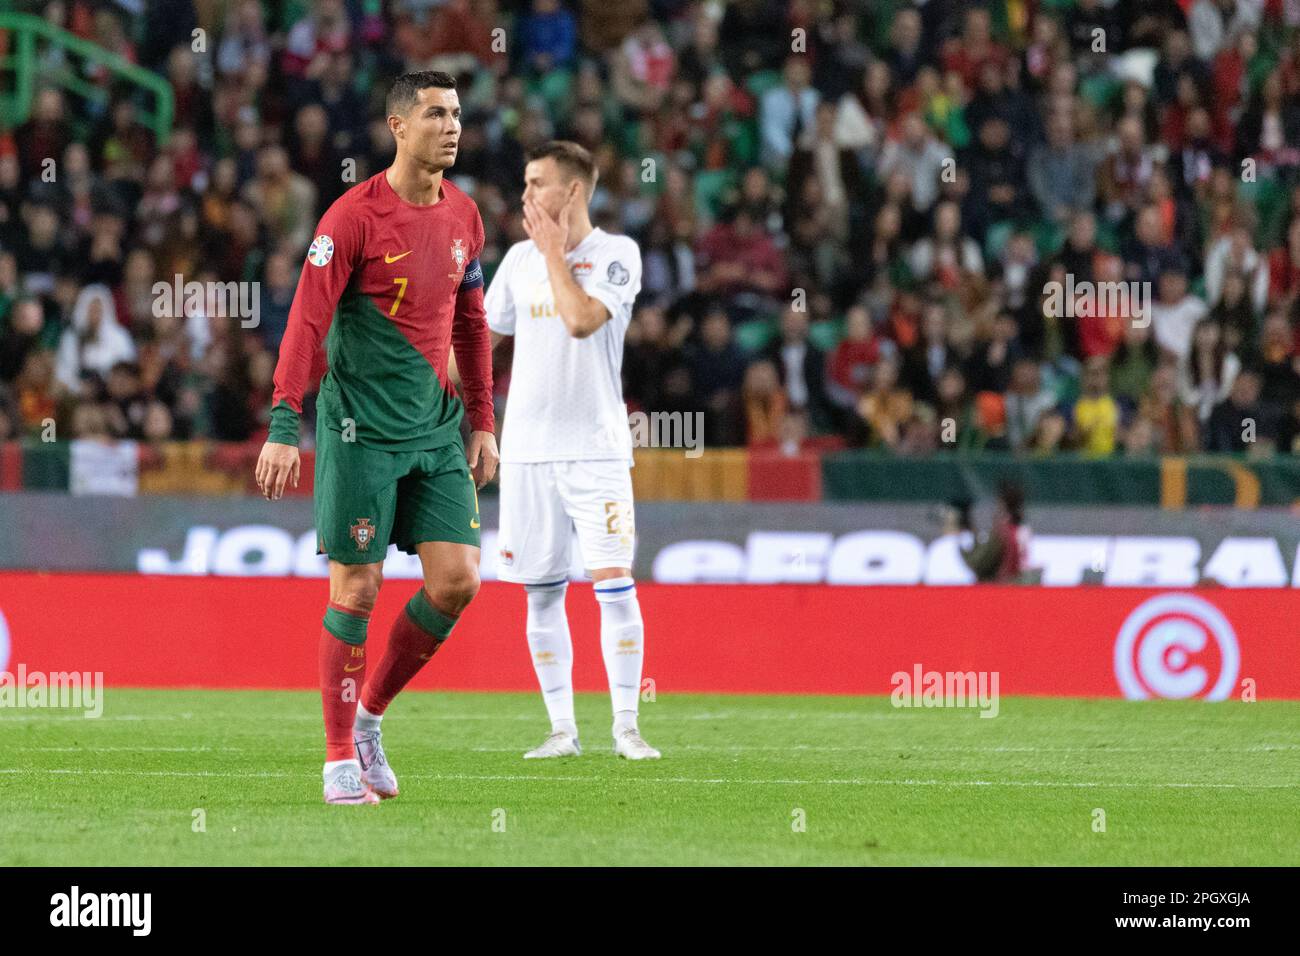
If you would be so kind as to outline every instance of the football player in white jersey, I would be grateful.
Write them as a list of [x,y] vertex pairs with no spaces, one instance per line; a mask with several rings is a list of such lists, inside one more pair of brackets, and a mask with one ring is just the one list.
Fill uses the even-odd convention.
[[644,632],[632,571],[634,524],[631,476],[632,442],[621,386],[622,345],[642,276],[640,252],[634,240],[592,227],[587,207],[596,183],[596,166],[589,152],[576,143],[553,141],[530,152],[525,170],[524,225],[530,239],[509,248],[488,289],[484,304],[494,341],[514,335],[514,356],[502,438],[498,577],[524,585],[527,595],[527,641],[552,726],[551,734],[525,758],[576,756],[581,753],[574,713],[572,674],[573,651],[565,608],[571,537],[576,530],[584,565],[592,579],[601,617],[601,645],[612,699],[614,753],[632,760],[661,756],[641,738],[637,724]]

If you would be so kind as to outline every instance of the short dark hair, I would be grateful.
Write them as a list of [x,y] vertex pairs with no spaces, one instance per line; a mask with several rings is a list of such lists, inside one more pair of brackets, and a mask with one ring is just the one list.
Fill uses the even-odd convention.
[[551,158],[572,177],[577,177],[585,183],[589,190],[595,185],[597,178],[597,167],[594,159],[588,150],[576,142],[560,140],[552,140],[532,149],[525,158],[530,162],[547,158]]
[[425,70],[403,74],[395,80],[386,97],[385,109],[387,115],[403,115],[417,102],[419,90],[433,87],[456,90],[457,82],[453,75],[440,71]]

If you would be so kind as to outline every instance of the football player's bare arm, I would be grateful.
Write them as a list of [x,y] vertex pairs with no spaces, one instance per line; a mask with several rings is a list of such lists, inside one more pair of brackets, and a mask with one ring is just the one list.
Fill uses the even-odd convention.
[[500,342],[506,338],[511,337],[504,334],[493,331],[490,334],[491,345],[494,350],[498,346]]
[[595,333],[610,317],[604,304],[585,293],[574,278],[564,257],[571,213],[578,200],[580,184],[574,183],[575,188],[560,212],[558,220],[550,217],[541,207],[531,200],[524,200],[524,228],[544,257],[557,311],[570,334],[576,338],[585,338]]
[[577,283],[562,256],[555,262],[547,258],[548,271],[557,310],[571,336],[578,338],[588,337],[600,329],[611,316],[602,302],[586,294]]

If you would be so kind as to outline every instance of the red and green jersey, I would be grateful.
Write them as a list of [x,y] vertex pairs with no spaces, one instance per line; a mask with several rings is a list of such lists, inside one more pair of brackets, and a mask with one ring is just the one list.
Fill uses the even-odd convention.
[[[300,275],[276,369],[269,441],[297,445],[303,399],[324,341],[326,369],[316,406],[319,423],[337,432],[352,429],[359,444],[399,451],[436,448],[456,439],[463,412],[475,431],[493,431],[490,334],[485,321],[482,272],[478,260],[485,239],[478,208],[466,194],[444,179],[439,203],[427,206],[411,205],[396,194],[382,172],[340,196],[323,216]],[[448,375],[448,356],[453,346],[463,388],[463,409]]]

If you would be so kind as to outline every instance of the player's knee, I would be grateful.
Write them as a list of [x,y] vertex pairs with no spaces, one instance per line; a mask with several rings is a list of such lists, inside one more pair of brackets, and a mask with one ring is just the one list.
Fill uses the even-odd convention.
[[348,610],[368,615],[373,611],[378,597],[381,581],[377,577],[367,576],[354,576],[337,586],[331,598],[332,602]]
[[538,585],[525,585],[527,608],[530,613],[543,613],[550,612],[557,607],[563,609],[566,597],[568,581]]
[[472,564],[467,563],[450,569],[436,581],[426,583],[426,589],[434,606],[454,614],[459,614],[474,598],[480,588],[480,580],[477,568]]
[[378,586],[361,585],[357,587],[344,590],[335,603],[348,610],[367,615],[373,611],[377,600],[378,592]]

